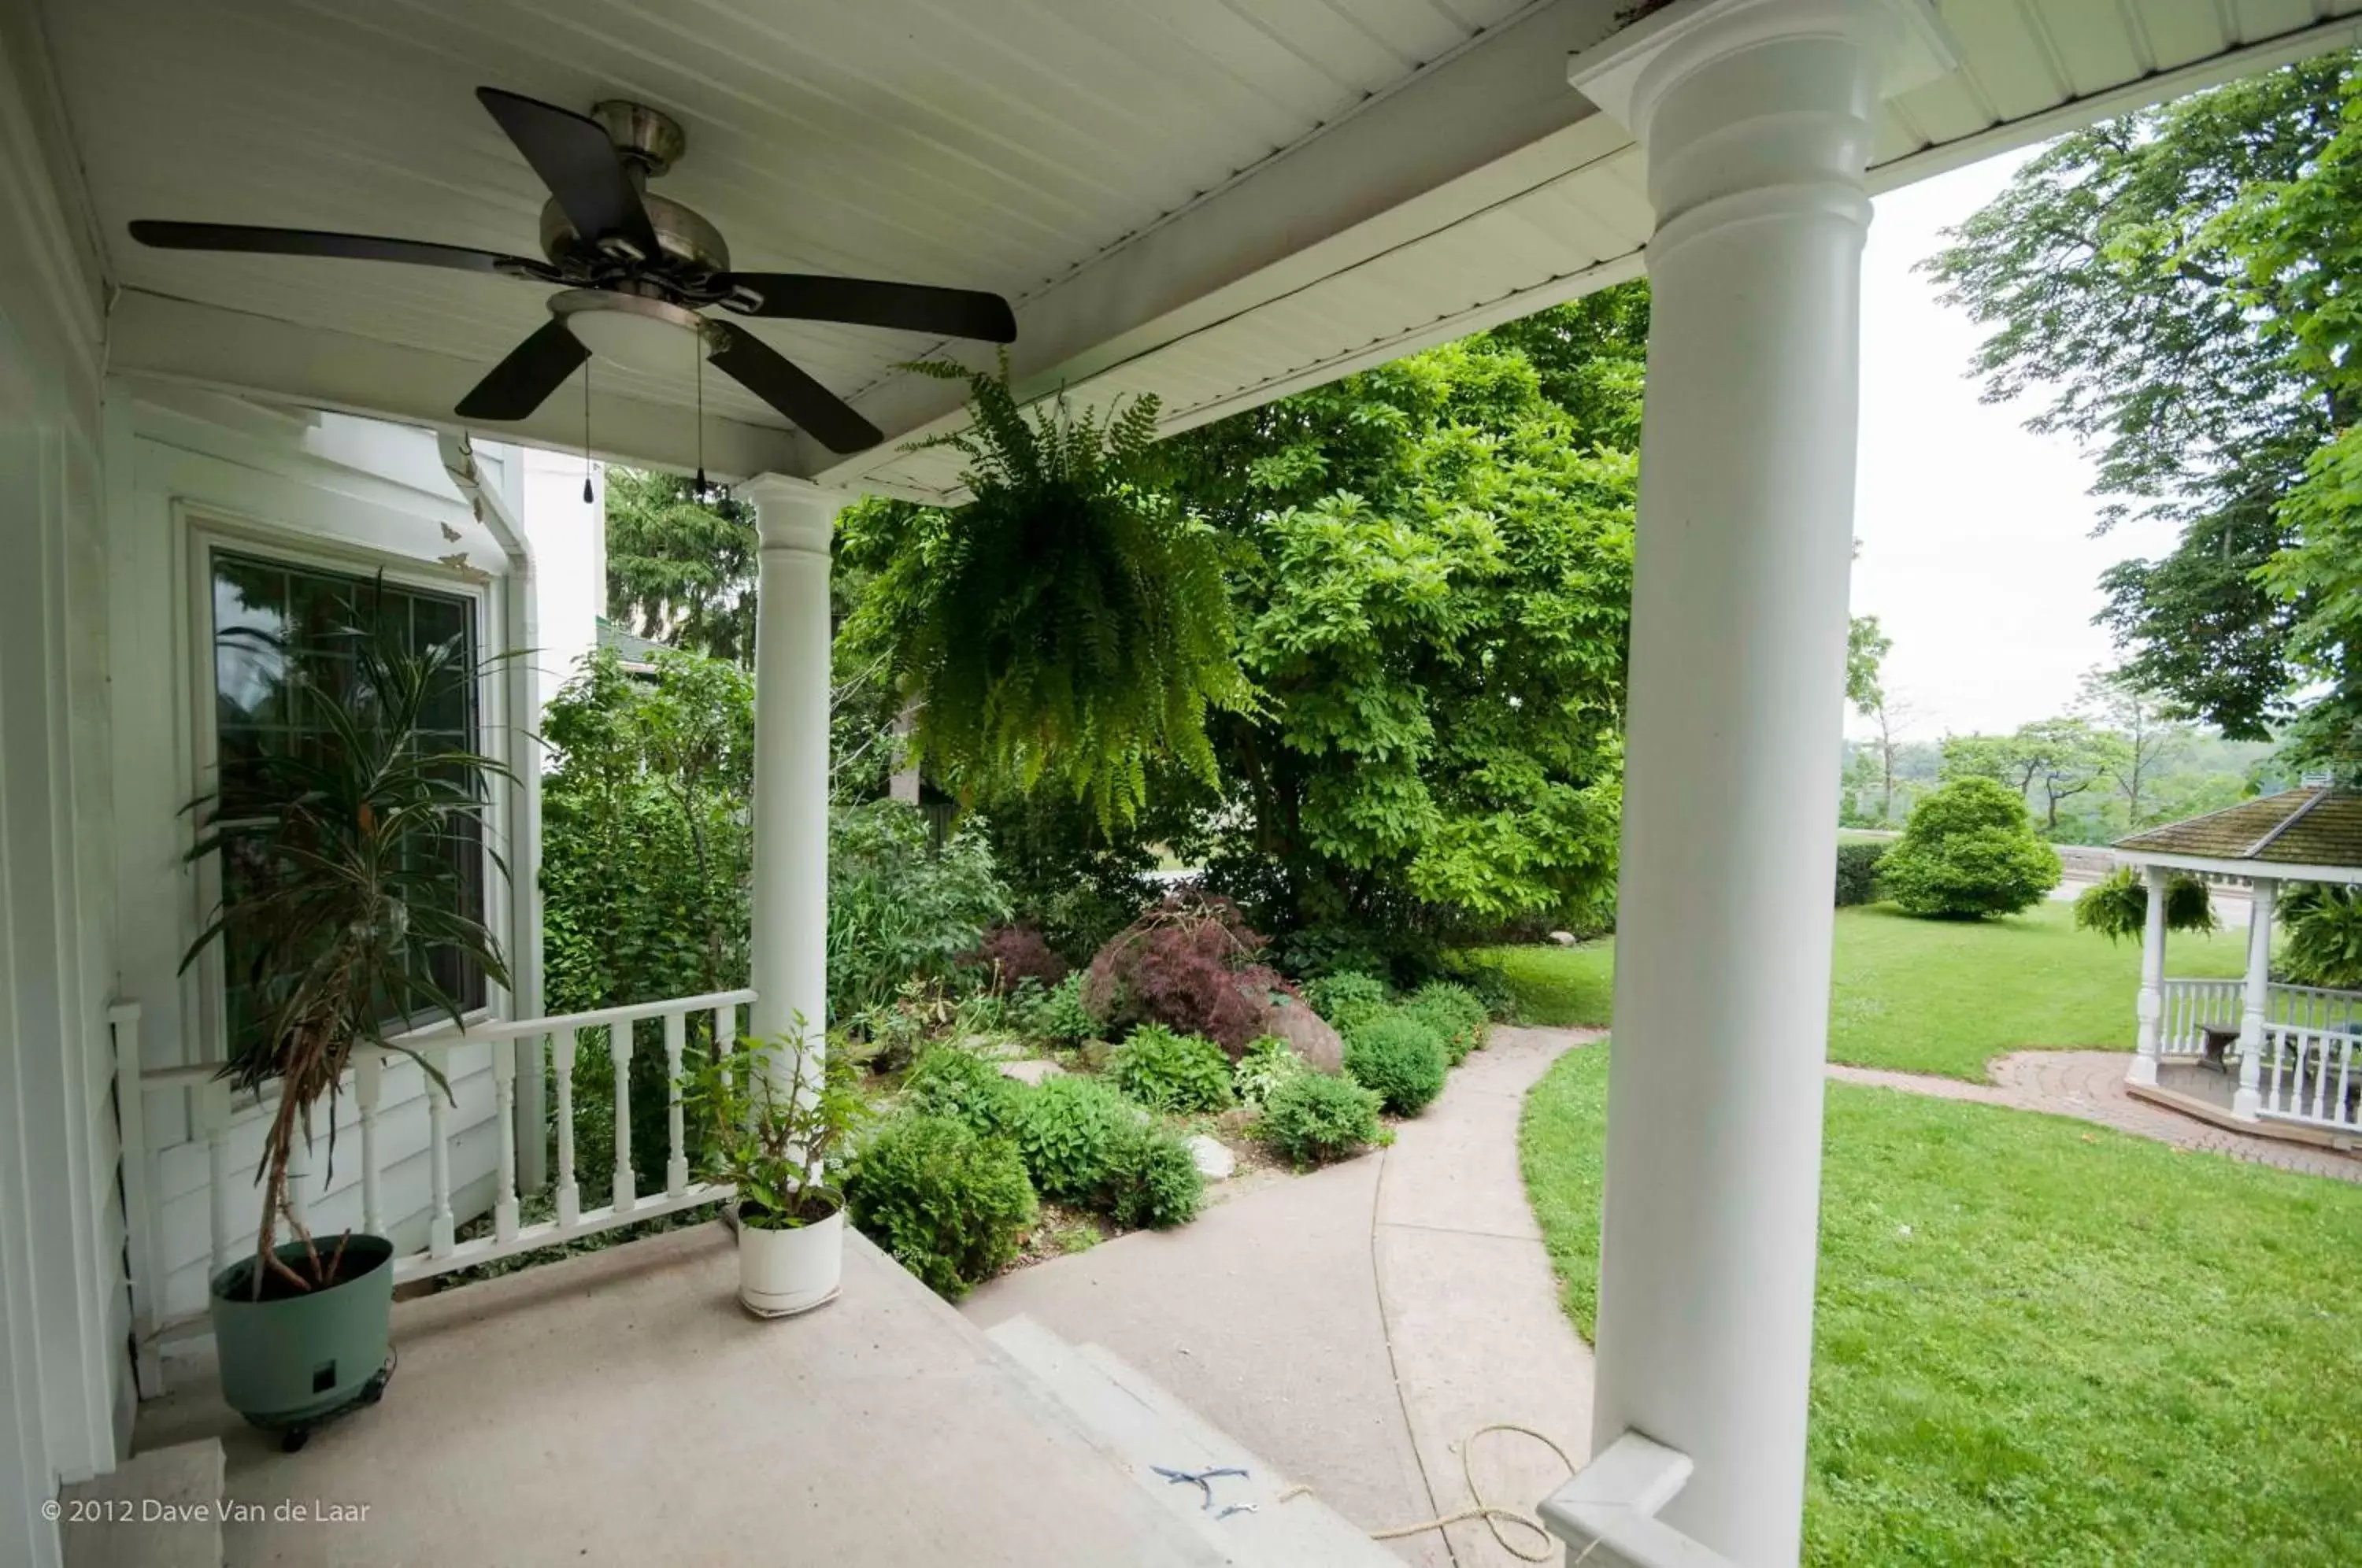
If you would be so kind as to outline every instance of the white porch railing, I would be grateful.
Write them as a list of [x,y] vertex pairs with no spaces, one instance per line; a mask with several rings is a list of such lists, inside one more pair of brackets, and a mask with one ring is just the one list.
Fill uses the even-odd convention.
[[[2164,983],[2159,1053],[2165,1060],[2202,1056],[2205,1029],[2237,1030],[2244,1007],[2244,982],[2235,978],[2168,978]],[[2269,987],[2267,1017],[2269,1023],[2300,1030],[2337,1031],[2362,1021],[2362,993],[2276,984]]]
[[[402,1037],[402,1043],[441,1074],[457,1050],[489,1044],[494,1088],[497,1160],[491,1233],[462,1242],[452,1201],[450,1100],[429,1082],[425,1087],[431,1193],[426,1243],[394,1258],[396,1284],[458,1270],[732,1197],[729,1185],[690,1181],[679,1078],[691,1016],[709,1015],[717,1043],[739,1036],[739,1009],[756,1000],[756,992],[743,989],[567,1015],[435,1027]],[[192,1137],[206,1146],[211,1268],[229,1267],[249,1230],[234,1218],[232,1204],[247,1202],[250,1172],[232,1171],[228,1147],[235,1099],[215,1064],[142,1069],[137,1035],[138,1010],[128,1006],[114,1009],[119,1102],[128,1174],[134,1308],[144,1348],[167,1327],[160,1307],[166,1267],[154,1153],[145,1145],[146,1101],[165,1095],[185,1096]],[[634,1024],[660,1020],[668,1085],[668,1158],[662,1188],[641,1192],[632,1165],[630,1067],[635,1050]],[[523,1070],[549,1072],[555,1085],[556,1163],[553,1220],[521,1223],[514,1087]],[[404,1059],[402,1052],[376,1047],[358,1053],[345,1087],[359,1112],[361,1228],[382,1236],[396,1217],[385,1213],[380,1141],[381,1103],[387,1067]],[[577,1172],[574,1075],[584,1037],[604,1032],[613,1075],[613,1166],[612,1173]],[[307,1186],[305,1152],[299,1147],[290,1191],[299,1201]],[[586,1180],[607,1200],[586,1209],[580,1192]],[[143,1386],[152,1361],[143,1349]]]
[[1694,1468],[1687,1455],[1628,1430],[1590,1461],[1576,1476],[1542,1503],[1538,1513],[1551,1533],[1567,1545],[1565,1562],[1591,1568],[1737,1568],[1732,1560],[1657,1519],[1656,1514],[1680,1493]]
[[2279,1026],[2269,1030],[2259,1072],[2260,1116],[2345,1132],[2362,1132],[2362,1076],[2355,1058],[2360,1040],[2342,1027],[2334,1030]]

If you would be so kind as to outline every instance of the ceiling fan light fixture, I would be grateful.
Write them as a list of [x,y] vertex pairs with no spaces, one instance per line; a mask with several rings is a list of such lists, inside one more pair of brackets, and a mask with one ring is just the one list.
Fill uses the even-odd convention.
[[701,352],[705,336],[704,321],[694,312],[661,300],[607,291],[568,290],[551,298],[548,308],[594,357],[622,369],[650,375],[676,375],[690,350],[684,337],[696,337]]

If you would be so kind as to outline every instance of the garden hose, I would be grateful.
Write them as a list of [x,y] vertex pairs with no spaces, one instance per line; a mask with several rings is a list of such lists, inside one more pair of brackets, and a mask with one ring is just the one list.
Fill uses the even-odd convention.
[[[1440,1529],[1452,1524],[1482,1519],[1503,1550],[1525,1562],[1542,1563],[1551,1561],[1560,1547],[1537,1516],[1524,1511],[1486,1502],[1473,1477],[1472,1454],[1476,1439],[1494,1431],[1522,1434],[1545,1445],[1567,1468],[1570,1478],[1580,1470],[1564,1449],[1551,1437],[1536,1430],[1516,1423],[1499,1422],[1478,1427],[1458,1445],[1470,1506],[1429,1520],[1368,1532],[1374,1541],[1400,1539]],[[1528,1551],[1512,1542],[1503,1531],[1505,1521],[1531,1532],[1541,1542],[1540,1551]],[[1312,1487],[1297,1485],[1282,1493],[1276,1502],[1282,1505],[1299,1496],[1312,1496]]]

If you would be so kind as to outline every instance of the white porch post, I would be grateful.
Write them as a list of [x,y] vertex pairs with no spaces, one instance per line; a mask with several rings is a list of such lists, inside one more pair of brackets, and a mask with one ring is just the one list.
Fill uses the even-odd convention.
[[2141,980],[2137,1006],[2138,1029],[2136,1052],[2125,1076],[2130,1083],[2154,1087],[2158,1084],[2162,1044],[2163,994],[2169,872],[2163,867],[2153,865],[2145,867],[2146,908],[2143,933]]
[[2241,1021],[2239,1081],[2232,1107],[2235,1119],[2252,1121],[2257,1120],[2262,1103],[2259,1091],[2261,1058],[2265,1044],[2268,1009],[2270,945],[2277,883],[2272,878],[2253,878],[2248,946]]
[[796,480],[765,475],[740,491],[756,508],[760,547],[756,657],[756,750],[753,794],[752,984],[759,996],[751,1011],[756,1037],[782,1035],[800,1017],[816,1043],[825,1027],[829,745],[831,545],[834,514],[847,498]]
[[1639,137],[1658,224],[1648,251],[1652,293],[1633,612],[1594,1452],[1629,1430],[1691,1456],[1694,1475],[1661,1514],[1667,1523],[1744,1564],[1794,1564],[1799,1550],[1805,1463],[1857,423],[1860,259],[1871,207],[1862,184],[1882,92],[1947,63],[1932,17],[1917,0],[1713,0],[1661,9],[1573,62],[1572,80]]

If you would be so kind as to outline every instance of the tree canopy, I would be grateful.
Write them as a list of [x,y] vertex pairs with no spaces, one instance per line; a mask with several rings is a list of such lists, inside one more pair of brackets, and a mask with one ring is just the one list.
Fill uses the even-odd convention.
[[757,541],[750,509],[736,501],[701,502],[690,479],[676,475],[611,467],[606,472],[606,589],[609,615],[638,635],[742,665],[752,665],[754,645]]
[[2180,529],[2178,547],[2157,561],[2127,560],[2106,573],[2104,623],[2125,648],[2132,679],[2233,738],[2263,738],[2301,714],[2300,743],[2320,753],[2339,750],[2360,712],[2349,651],[2362,613],[2350,535],[2362,462],[2352,435],[2356,397],[2352,286],[2362,227],[2362,131],[2356,122],[2357,57],[2341,53],[2259,75],[2068,135],[2025,165],[2001,196],[1963,223],[1929,269],[1990,332],[1977,359],[1989,400],[2037,399],[2032,428],[2073,435],[2097,452],[2104,526],[2132,515],[2163,517]]

